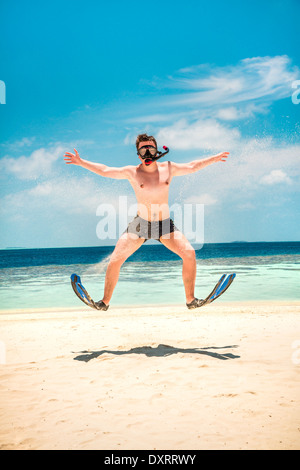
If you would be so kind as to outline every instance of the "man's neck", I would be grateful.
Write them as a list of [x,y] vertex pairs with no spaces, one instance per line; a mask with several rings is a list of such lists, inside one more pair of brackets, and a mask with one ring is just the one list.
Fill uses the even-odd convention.
[[157,162],[154,161],[154,162],[149,165],[143,164],[145,163],[140,164],[140,170],[141,168],[143,172],[144,171],[148,173],[154,173],[158,168]]

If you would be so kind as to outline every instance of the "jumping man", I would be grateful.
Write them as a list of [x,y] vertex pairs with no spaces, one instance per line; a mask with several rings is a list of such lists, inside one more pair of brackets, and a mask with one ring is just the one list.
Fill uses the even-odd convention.
[[185,175],[196,172],[213,163],[220,162],[225,162],[230,153],[224,152],[211,157],[186,163],[176,163],[169,161],[161,162],[157,161],[159,154],[155,137],[142,134],[136,138],[136,148],[141,162],[138,166],[132,165],[120,167],[110,167],[106,165],[83,160],[74,148],[75,153],[65,152],[64,159],[67,164],[78,165],[101,176],[116,179],[127,179],[135,191],[138,207],[137,215],[128,226],[126,231],[120,237],[111,256],[106,272],[104,294],[102,300],[94,303],[94,307],[100,310],[107,310],[114,290],[118,280],[121,266],[144,242],[151,238],[159,241],[169,249],[182,258],[182,275],[185,291],[187,308],[196,308],[201,306],[204,301],[195,298],[196,260],[195,251],[187,239],[176,227],[170,216],[168,201],[170,183],[173,177]]

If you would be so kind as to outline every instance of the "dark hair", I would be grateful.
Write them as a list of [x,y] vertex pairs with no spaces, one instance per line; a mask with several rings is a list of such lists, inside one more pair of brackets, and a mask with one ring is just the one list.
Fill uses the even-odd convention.
[[146,134],[141,134],[137,136],[136,143],[136,147],[138,151],[139,145],[139,143],[142,142],[150,141],[154,142],[156,147],[157,147],[157,143],[155,138],[153,136],[149,136]]

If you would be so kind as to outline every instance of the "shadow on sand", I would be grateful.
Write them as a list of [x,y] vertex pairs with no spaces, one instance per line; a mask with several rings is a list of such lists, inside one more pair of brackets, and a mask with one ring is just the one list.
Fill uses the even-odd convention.
[[217,359],[222,360],[235,359],[240,358],[240,356],[229,353],[216,352],[211,350],[217,350],[233,348],[237,348],[239,346],[235,345],[220,347],[192,348],[179,348],[163,344],[159,344],[158,346],[154,347],[148,346],[136,347],[129,350],[111,350],[89,351],[81,351],[79,356],[74,357],[74,360],[88,362],[93,359],[95,359],[104,354],[111,354],[117,356],[127,355],[132,354],[143,354],[148,357],[162,357],[169,356],[175,354],[181,353],[188,354],[197,354],[209,356]]

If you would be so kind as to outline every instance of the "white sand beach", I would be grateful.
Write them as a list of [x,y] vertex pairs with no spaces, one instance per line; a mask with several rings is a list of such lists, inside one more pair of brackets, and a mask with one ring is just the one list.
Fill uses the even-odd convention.
[[111,449],[115,450],[150,449],[186,450],[197,449],[300,449],[300,304],[296,302],[271,302],[227,303],[217,302],[203,309],[189,311],[184,306],[112,307],[106,312],[97,312],[83,306],[79,309],[5,312],[0,313],[1,364],[0,449]]

